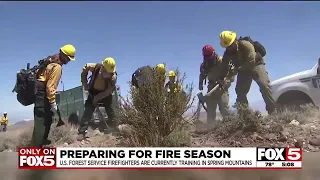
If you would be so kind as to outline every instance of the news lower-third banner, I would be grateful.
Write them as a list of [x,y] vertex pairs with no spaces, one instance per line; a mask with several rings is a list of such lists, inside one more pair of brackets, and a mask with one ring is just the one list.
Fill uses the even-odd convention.
[[188,147],[184,148],[151,148],[147,147],[143,148],[110,148],[107,147],[103,148],[20,148],[18,152],[19,160],[18,168],[21,169],[283,169],[302,169],[302,148],[266,148],[262,147],[238,148],[192,148]]

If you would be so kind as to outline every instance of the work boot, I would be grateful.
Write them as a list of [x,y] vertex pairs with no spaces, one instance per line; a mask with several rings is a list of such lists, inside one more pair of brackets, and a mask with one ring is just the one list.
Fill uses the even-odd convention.
[[203,103],[205,102],[205,99],[202,92],[201,91],[197,93],[197,96],[200,102]]
[[86,139],[85,134],[83,133],[79,133],[76,139],[78,140],[76,141],[81,141]]
[[216,120],[210,120],[212,121],[208,121],[207,124],[207,129],[210,130],[215,129],[218,123],[218,121]]

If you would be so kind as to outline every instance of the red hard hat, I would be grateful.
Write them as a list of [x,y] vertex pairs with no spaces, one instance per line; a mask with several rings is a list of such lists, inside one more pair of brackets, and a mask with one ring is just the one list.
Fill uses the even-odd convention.
[[214,48],[210,45],[206,45],[202,48],[202,52],[204,56],[208,56],[213,54],[214,52]]

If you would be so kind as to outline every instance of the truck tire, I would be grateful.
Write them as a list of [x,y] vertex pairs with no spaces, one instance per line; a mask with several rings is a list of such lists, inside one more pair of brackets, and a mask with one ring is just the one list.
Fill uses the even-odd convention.
[[278,108],[282,111],[287,110],[298,111],[302,110],[302,106],[309,105],[313,105],[313,103],[310,97],[304,93],[300,91],[290,91],[281,95],[277,102],[278,106]]

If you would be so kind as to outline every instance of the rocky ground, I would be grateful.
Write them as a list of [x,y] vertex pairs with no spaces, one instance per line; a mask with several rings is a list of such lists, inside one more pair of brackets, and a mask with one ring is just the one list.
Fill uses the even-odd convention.
[[[251,111],[246,113],[246,116],[235,115],[231,118],[217,123],[215,128],[207,129],[208,126],[202,122],[195,123],[192,130],[188,132],[191,136],[191,143],[187,146],[202,147],[255,147],[259,146],[276,147],[284,147],[288,146],[297,147],[302,147],[306,151],[311,152],[320,150],[320,142],[313,142],[312,139],[316,137],[320,137],[320,114],[319,110],[313,109],[307,109],[302,112],[292,112],[288,111],[269,116],[260,116],[259,113]],[[53,143],[49,146],[64,147],[106,147],[125,146],[124,142],[124,138],[114,134],[107,134],[101,133],[97,130],[89,129],[88,134],[89,138],[84,141],[79,142],[75,140],[77,133],[77,128],[72,126],[65,126],[57,128],[53,127],[50,137]],[[17,147],[26,146],[31,136],[32,128],[29,126],[23,129],[9,131],[4,133],[0,133],[0,151],[15,151]],[[128,126],[121,125],[121,131],[128,131]]]
[[206,125],[201,123],[198,126],[198,130],[192,133],[193,139],[192,137],[193,146],[210,147],[257,147],[261,146],[272,147],[284,147],[288,146],[293,147],[302,147],[304,151],[309,152],[320,151],[320,142],[314,141],[315,137],[320,137],[320,112],[315,109],[307,109],[303,112],[289,112],[289,111],[270,116],[261,117],[260,119],[256,118],[254,121],[258,121],[261,125],[256,128],[257,131],[245,132],[242,128],[226,135],[220,132],[224,130],[220,128],[206,130]]

